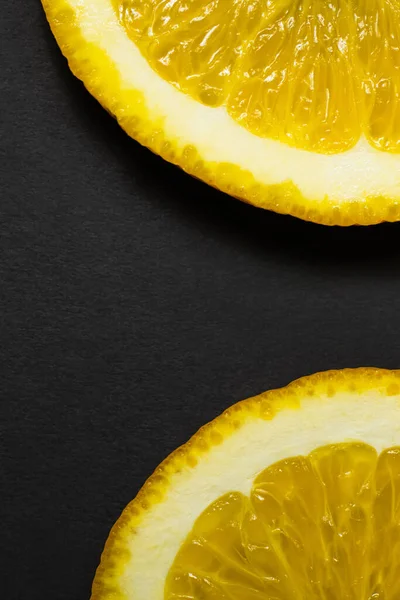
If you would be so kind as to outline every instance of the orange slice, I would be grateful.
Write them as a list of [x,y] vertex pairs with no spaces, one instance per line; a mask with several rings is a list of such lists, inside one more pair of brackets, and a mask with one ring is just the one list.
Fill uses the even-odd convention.
[[116,118],[129,135],[197,177],[237,197],[258,206],[328,224],[367,224],[400,219],[400,7],[392,0],[142,0],[43,0],[50,25],[74,73]]
[[301,600],[305,598],[319,600],[398,600],[400,592],[400,373],[374,369],[356,369],[318,374],[295,382],[284,389],[272,391],[237,404],[197,433],[191,440],[162,463],[122,515],[112,530],[93,584],[92,600]]

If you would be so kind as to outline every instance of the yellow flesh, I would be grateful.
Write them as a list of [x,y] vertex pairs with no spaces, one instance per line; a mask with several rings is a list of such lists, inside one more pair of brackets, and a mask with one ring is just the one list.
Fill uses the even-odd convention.
[[171,83],[200,102],[213,107],[224,105],[232,117],[254,134],[282,141],[295,147],[322,153],[336,153],[352,148],[363,134],[374,148],[392,152],[400,152],[400,6],[393,0],[240,0],[114,0],[120,19],[130,36],[154,70]]
[[320,447],[307,456],[297,456],[280,461],[265,469],[254,481],[250,497],[234,492],[224,495],[211,504],[196,521],[192,530],[178,553],[167,577],[164,596],[165,600],[335,600],[398,600],[400,593],[400,447],[391,448],[378,455],[373,447],[362,443],[345,443]]

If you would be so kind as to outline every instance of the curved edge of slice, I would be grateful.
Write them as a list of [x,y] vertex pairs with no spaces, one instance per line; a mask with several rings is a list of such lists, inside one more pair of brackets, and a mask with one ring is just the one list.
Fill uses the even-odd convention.
[[252,173],[232,163],[206,161],[191,145],[180,146],[174,138],[169,139],[147,112],[142,93],[136,89],[127,89],[122,83],[118,69],[105,50],[85,39],[72,3],[67,0],[42,0],[51,29],[74,75],[82,81],[88,90],[109,113],[113,115],[128,135],[168,161],[180,167],[191,175],[232,196],[247,203],[282,214],[289,214],[304,220],[327,225],[367,225],[400,220],[400,199],[379,195],[364,196],[358,199],[335,199],[327,195],[322,198],[314,199],[305,197],[295,183],[289,180],[276,184],[259,183]]
[[[143,600],[140,596],[126,595],[122,580],[126,565],[132,560],[132,552],[129,543],[136,537],[141,525],[152,511],[162,504],[169,491],[174,490],[176,479],[196,470],[196,466],[227,439],[254,422],[273,421],[278,414],[293,412],[295,427],[301,427],[302,420],[297,421],[299,413],[295,411],[302,407],[303,400],[315,407],[322,398],[330,404],[336,413],[344,412],[340,402],[351,397],[361,403],[361,398],[375,393],[380,399],[387,397],[395,402],[395,411],[400,413],[400,370],[393,371],[375,368],[356,368],[322,372],[296,380],[285,387],[269,391],[234,404],[211,422],[204,426],[185,444],[176,450],[164,460],[144,484],[134,500],[129,503],[113,527],[107,540],[93,584],[91,600]],[[395,425],[396,437],[400,435],[400,421]],[[393,415],[386,415],[387,421],[393,420]],[[153,543],[152,549],[156,555],[157,550]],[[377,403],[374,395],[373,404]]]

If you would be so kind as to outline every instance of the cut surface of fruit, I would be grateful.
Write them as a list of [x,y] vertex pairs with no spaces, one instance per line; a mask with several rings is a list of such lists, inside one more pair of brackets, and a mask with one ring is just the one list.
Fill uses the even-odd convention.
[[400,148],[400,7],[388,0],[336,0],[328,2],[321,0],[180,0],[118,0],[117,7],[121,22],[148,62],[162,77],[204,104],[212,107],[224,105],[232,118],[257,135],[282,141],[302,149],[328,153],[345,151],[353,147],[363,134],[375,148],[397,152]]
[[323,373],[301,379],[283,389],[269,392],[235,405],[197,433],[191,440],[162,463],[118,520],[109,537],[93,585],[92,600],[284,600],[306,598],[324,600],[397,600],[400,594],[398,571],[400,567],[400,373],[373,369],[357,369]]
[[400,447],[392,447],[378,455],[374,447],[357,442],[323,446],[304,456],[291,457],[273,464],[256,477],[249,496],[233,492],[221,496],[202,513],[178,553],[167,577],[165,596],[167,600],[225,599],[250,600],[278,598],[338,599],[398,598],[400,594],[398,571],[400,567]]
[[150,0],[43,0],[50,25],[74,73],[132,137],[193,175],[230,194],[255,205],[325,224],[368,224],[400,219],[400,8],[390,0],[337,0],[327,3],[322,0]]

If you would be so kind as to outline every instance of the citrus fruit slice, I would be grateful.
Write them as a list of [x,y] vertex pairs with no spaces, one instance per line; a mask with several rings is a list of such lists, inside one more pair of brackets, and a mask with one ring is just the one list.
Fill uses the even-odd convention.
[[114,116],[129,135],[193,175],[249,203],[324,224],[369,224],[400,219],[400,6],[391,0],[176,0],[43,0],[50,25],[73,71],[93,94]]
[[400,373],[373,369],[356,369],[318,374],[295,382],[284,389],[269,392],[235,405],[198,433],[160,465],[119,519],[110,534],[93,585],[92,600],[326,600],[397,600],[400,596],[400,379]]

